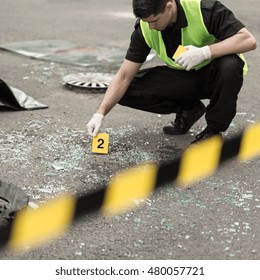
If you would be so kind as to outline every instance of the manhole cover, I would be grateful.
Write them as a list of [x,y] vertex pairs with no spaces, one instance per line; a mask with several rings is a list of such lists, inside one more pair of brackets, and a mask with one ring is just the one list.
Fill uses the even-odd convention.
[[13,218],[15,213],[23,208],[27,206],[29,200],[27,195],[19,188],[15,186],[12,184],[8,184],[4,182],[0,181],[0,220],[1,218],[5,219],[9,219]]
[[78,73],[76,74],[70,74],[63,77],[63,83],[68,86],[71,87],[75,87],[81,89],[100,90],[104,90],[108,87],[112,80],[113,76],[113,75],[105,73]]
[[10,208],[10,203],[6,198],[2,197],[0,197],[0,215],[5,217],[7,212]]

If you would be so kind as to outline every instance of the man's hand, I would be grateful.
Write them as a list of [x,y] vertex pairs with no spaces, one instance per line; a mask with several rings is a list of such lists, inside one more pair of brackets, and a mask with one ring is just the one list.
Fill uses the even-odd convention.
[[96,112],[88,123],[87,126],[87,131],[89,135],[95,137],[98,133],[102,124],[102,123],[104,116],[104,115],[97,113]]
[[175,62],[181,66],[186,70],[188,71],[194,67],[198,65],[206,60],[211,58],[211,54],[210,50],[208,46],[200,47],[202,48],[193,46],[189,45],[191,46],[185,46],[186,49],[188,49],[188,51],[184,52],[175,59]]

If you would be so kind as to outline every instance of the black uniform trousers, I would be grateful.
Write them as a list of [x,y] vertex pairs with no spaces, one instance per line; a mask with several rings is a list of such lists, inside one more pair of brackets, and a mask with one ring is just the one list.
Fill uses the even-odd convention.
[[243,70],[244,62],[237,54],[229,55],[214,59],[210,64],[198,70],[191,70],[189,71],[172,69],[167,66],[161,66],[140,70],[131,83],[125,94],[119,102],[120,105],[126,106],[145,111],[161,114],[179,113],[183,110],[187,110],[192,108],[195,101],[209,99],[209,103],[207,107],[205,116],[207,125],[216,131],[225,131],[229,126],[236,113],[236,106],[238,95],[243,83]]

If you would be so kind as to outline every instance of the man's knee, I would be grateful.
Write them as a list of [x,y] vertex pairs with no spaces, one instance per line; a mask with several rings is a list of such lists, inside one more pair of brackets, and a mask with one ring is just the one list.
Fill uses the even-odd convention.
[[244,61],[237,55],[236,54],[230,55],[229,55],[221,57],[215,60],[215,66],[222,72],[226,75],[234,75],[232,74],[239,75],[239,76],[243,74]]

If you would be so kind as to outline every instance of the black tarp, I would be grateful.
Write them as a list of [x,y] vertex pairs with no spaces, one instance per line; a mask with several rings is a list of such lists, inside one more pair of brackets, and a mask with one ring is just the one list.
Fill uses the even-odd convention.
[[35,99],[30,96],[26,94],[21,90],[10,86],[1,79],[0,80],[0,107],[6,107],[11,108],[17,110],[31,110],[48,108],[48,106],[35,100]]

